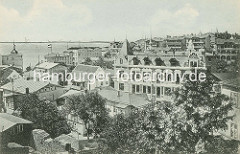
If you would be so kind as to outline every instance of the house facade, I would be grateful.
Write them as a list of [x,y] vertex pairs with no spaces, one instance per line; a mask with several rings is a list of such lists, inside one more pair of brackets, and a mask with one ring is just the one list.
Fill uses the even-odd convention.
[[8,146],[10,142],[11,143],[15,143],[19,144],[23,146],[33,146],[33,143],[31,143],[31,136],[32,138],[31,132],[33,128],[32,127],[32,122],[15,116],[5,113],[0,113],[0,122],[1,120],[0,126],[1,130],[0,131],[0,151],[2,152],[6,152],[6,153],[10,151]]
[[97,66],[93,66],[89,65],[80,64],[76,66],[71,73],[72,75],[72,80],[70,80],[68,81],[68,85],[72,85],[78,87],[82,90],[92,90],[98,87],[108,86],[110,83],[110,79],[109,77],[101,67]]
[[100,48],[94,47],[73,47],[68,49],[68,51],[72,53],[71,55],[72,57],[72,63],[75,67],[76,66],[79,64],[83,63],[86,59],[87,58],[89,58],[94,61],[95,60],[96,60],[100,57],[102,57],[102,50]]
[[233,103],[233,110],[229,112],[229,116],[233,116],[233,119],[228,121],[227,124],[227,129],[219,132],[229,139],[240,140],[240,122],[239,124],[240,118],[240,79],[238,75],[237,74],[221,73],[214,73],[213,75],[219,79],[219,83],[221,88],[219,92],[229,97],[231,102]]
[[[117,90],[137,94],[146,94],[151,97],[156,99],[156,101],[164,99],[169,99],[171,92],[175,90],[181,86],[184,81],[184,76],[191,73],[193,69],[196,71],[206,71],[204,55],[202,54],[203,50],[196,51],[192,42],[190,41],[188,45],[187,50],[181,52],[171,53],[154,53],[150,52],[136,53],[130,50],[128,41],[126,39],[118,56],[115,61],[114,66],[115,75],[114,86]],[[151,80],[143,80],[147,75]],[[129,78],[122,80],[122,76],[124,78],[125,75]]]
[[45,82],[34,81],[32,80],[17,79],[12,82],[10,82],[0,87],[2,90],[3,103],[7,111],[7,113],[12,113],[17,109],[17,105],[14,100],[14,96],[17,95],[22,95],[30,93],[36,94],[40,100],[45,100],[54,101],[65,92],[65,90],[62,86],[49,83]]
[[240,39],[232,39],[234,38],[226,39],[216,38],[216,44],[215,48],[216,52],[216,57],[219,59],[226,60],[224,61],[232,62],[236,60],[237,56],[240,52]]
[[34,80],[41,81],[43,81],[43,78],[46,81],[50,82],[54,84],[59,84],[62,82],[60,81],[65,81],[65,72],[67,72],[67,67],[59,63],[47,62],[43,62],[43,63],[36,65],[34,69],[33,68],[34,74]]

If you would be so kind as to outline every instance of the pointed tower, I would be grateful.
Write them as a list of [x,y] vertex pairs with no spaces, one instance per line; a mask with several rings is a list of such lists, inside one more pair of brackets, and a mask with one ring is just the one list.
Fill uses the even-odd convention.
[[12,49],[11,54],[18,54],[18,51],[16,50],[16,46],[14,42],[13,47],[13,51]]
[[130,44],[127,39],[123,42],[123,43],[122,47],[120,51],[119,55],[124,56],[129,55],[133,55],[133,53],[130,47]]

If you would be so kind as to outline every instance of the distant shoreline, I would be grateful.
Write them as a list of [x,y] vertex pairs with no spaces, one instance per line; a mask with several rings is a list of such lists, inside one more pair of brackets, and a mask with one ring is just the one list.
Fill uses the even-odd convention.
[[16,41],[11,42],[7,41],[0,41],[0,43],[110,43],[110,41],[70,41],[72,42],[66,41],[34,41],[24,42],[18,41],[14,42]]

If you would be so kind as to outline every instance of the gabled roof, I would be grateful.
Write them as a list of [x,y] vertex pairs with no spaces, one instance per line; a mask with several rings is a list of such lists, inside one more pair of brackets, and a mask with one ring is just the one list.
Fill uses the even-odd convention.
[[17,93],[25,94],[26,92],[26,88],[29,88],[29,92],[31,93],[35,92],[44,87],[48,85],[50,83],[37,81],[31,80],[25,80],[21,78],[19,79],[15,80],[12,82],[10,82],[0,87],[2,89],[16,92]]
[[99,66],[95,66],[89,65],[80,64],[78,65],[74,68],[72,72],[82,72],[91,73],[95,73],[100,67]]
[[[124,108],[128,106],[140,107],[150,103],[150,102],[147,95],[145,94],[132,94],[124,92],[119,92],[113,88],[109,87],[105,87],[98,91],[98,92],[101,96],[109,101],[114,102],[115,104],[115,106],[119,107]],[[120,94],[119,96],[117,95]]]
[[0,132],[2,132],[8,129],[17,124],[30,124],[33,122],[17,117],[10,114],[4,113],[0,113]]
[[35,68],[49,69],[50,69],[58,65],[59,65],[59,63],[47,62],[43,62],[43,63],[36,65]]

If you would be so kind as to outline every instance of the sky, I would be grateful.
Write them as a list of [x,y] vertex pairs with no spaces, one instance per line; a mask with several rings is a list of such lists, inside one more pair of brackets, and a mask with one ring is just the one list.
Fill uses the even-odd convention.
[[131,41],[146,37],[164,37],[167,35],[178,35],[194,33],[196,34],[200,33],[220,31],[227,31],[233,33],[240,33],[240,0],[0,0],[0,41],[88,41],[96,40],[101,41],[108,41],[129,39]]

